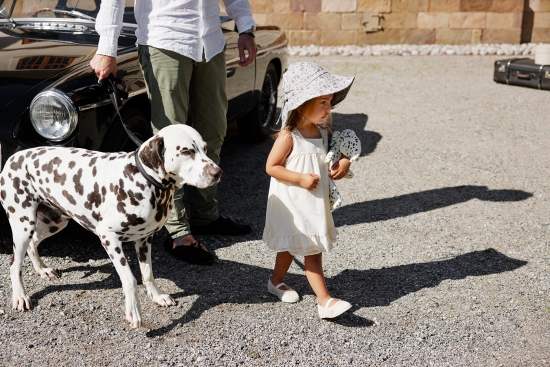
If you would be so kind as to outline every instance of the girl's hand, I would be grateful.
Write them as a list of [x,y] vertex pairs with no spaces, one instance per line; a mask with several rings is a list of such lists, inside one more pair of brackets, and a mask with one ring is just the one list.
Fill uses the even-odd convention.
[[344,177],[348,172],[351,164],[350,160],[346,157],[342,157],[340,160],[331,166],[331,171],[328,175],[334,180],[338,180]]
[[308,190],[313,190],[317,187],[319,180],[319,176],[315,174],[309,173],[305,174],[301,174],[301,175],[299,183],[302,187],[307,189]]

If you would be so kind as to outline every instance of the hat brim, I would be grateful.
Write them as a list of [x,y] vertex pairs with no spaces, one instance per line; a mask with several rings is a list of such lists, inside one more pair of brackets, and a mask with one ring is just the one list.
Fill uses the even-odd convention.
[[299,91],[293,96],[289,96],[289,100],[284,105],[281,112],[281,127],[285,126],[289,116],[292,111],[300,106],[307,101],[322,96],[332,94],[331,107],[334,108],[345,99],[354,81],[355,77],[346,77],[325,73],[310,83],[305,90]]

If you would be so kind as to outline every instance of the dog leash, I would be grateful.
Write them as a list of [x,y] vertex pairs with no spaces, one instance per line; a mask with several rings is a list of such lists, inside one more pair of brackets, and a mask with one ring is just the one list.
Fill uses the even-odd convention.
[[[121,99],[127,99],[129,93],[125,92],[126,84],[120,79],[118,79],[111,73],[108,78],[102,79],[99,81],[99,85],[107,91],[123,127],[127,134],[138,147],[134,153],[137,170],[144,176],[144,178],[154,186],[162,190],[167,190],[168,188],[164,186],[150,175],[146,173],[138,157],[139,148],[143,143],[140,139],[135,136],[133,132],[129,129],[121,115],[120,112]],[[120,88],[116,86],[122,86]]]
[[[121,99],[128,99],[128,94],[125,90],[126,86],[124,82],[120,79],[115,78],[114,74],[110,74],[108,78],[102,79],[99,81],[99,85],[105,89],[108,93],[110,97],[112,103],[125,130],[127,134],[138,147],[144,143],[135,136],[125,123],[120,113]],[[117,85],[122,86],[118,89]]]

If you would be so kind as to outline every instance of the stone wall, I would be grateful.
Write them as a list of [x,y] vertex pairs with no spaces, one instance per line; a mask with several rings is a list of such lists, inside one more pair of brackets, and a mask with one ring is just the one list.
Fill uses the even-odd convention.
[[[550,42],[550,0],[249,0],[257,25],[277,25],[285,28],[290,45],[308,45],[313,44],[322,46],[384,44],[454,44]],[[369,21],[374,24],[378,19],[382,30],[367,32],[363,23]]]

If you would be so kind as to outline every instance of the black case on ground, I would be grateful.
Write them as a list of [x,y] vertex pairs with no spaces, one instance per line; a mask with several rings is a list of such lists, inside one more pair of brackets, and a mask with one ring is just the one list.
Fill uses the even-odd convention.
[[514,59],[499,60],[494,63],[494,80],[495,82],[540,89],[550,90],[550,65],[539,65],[534,63],[534,60],[527,58],[512,58]]

